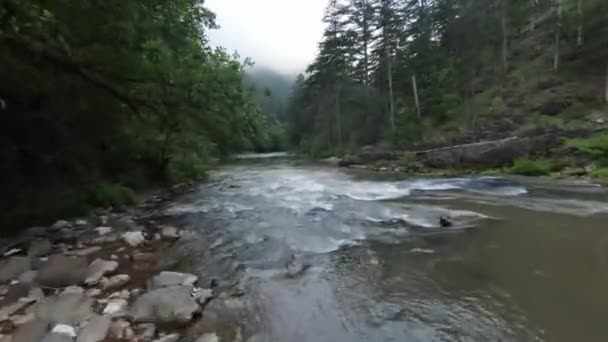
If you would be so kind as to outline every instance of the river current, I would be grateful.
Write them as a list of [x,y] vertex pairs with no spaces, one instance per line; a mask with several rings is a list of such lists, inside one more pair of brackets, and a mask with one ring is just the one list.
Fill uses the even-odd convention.
[[[190,270],[228,280],[245,290],[238,309],[245,334],[255,336],[260,341],[608,341],[608,196],[608,189],[588,182],[544,181],[536,179],[488,177],[428,178],[382,175],[321,165],[284,158],[243,158],[214,172],[207,183],[167,206],[165,213],[179,218],[203,234],[205,242],[189,255]],[[452,225],[440,225],[440,217],[447,217]]]

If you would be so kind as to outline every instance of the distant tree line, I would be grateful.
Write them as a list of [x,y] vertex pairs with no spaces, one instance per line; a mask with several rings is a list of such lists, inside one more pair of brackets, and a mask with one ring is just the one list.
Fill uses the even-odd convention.
[[[412,144],[453,125],[474,141],[481,137],[480,115],[495,110],[506,115],[525,104],[525,88],[551,77],[561,79],[591,78],[596,86],[591,92],[595,102],[608,99],[608,2],[604,0],[329,0],[323,20],[325,30],[317,58],[298,79],[289,106],[289,138],[292,145],[313,154],[341,152],[360,146],[382,142],[399,145]],[[487,102],[480,106],[481,94],[490,89],[494,90]]]

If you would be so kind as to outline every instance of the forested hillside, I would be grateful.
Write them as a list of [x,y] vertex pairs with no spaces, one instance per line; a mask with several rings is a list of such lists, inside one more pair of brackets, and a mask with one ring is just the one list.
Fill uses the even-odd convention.
[[0,225],[12,225],[48,220],[54,216],[82,213],[87,205],[118,205],[132,200],[132,189],[142,189],[161,182],[196,178],[203,174],[210,160],[235,151],[263,149],[271,143],[270,132],[276,123],[263,114],[253,100],[253,94],[243,86],[244,65],[224,50],[210,48],[206,33],[215,27],[215,15],[203,6],[203,0],[154,1],[52,0],[0,0],[0,146]]
[[259,67],[255,66],[246,72],[246,83],[254,88],[256,102],[264,112],[276,118],[283,123],[287,120],[287,103],[290,97],[293,84],[295,80],[295,76],[287,75],[265,67]]
[[604,0],[330,0],[323,20],[326,27],[316,60],[298,80],[289,110],[291,143],[301,150],[314,155],[341,153],[369,144],[382,144],[405,149],[420,146],[441,146],[498,138],[557,127],[576,127],[604,123],[608,114],[604,106],[608,98],[608,2]]

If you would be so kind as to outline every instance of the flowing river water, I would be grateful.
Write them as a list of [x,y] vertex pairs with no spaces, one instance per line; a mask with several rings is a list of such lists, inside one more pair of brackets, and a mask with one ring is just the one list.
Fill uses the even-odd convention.
[[[607,341],[608,334],[608,189],[590,183],[473,176],[460,178],[415,178],[364,173],[285,158],[265,159],[250,158],[226,166],[214,173],[209,182],[167,206],[166,213],[180,218],[203,234],[205,242],[189,260],[195,270],[238,283],[245,293],[240,309],[245,330],[264,341]],[[440,227],[440,216],[450,217],[454,226]]]

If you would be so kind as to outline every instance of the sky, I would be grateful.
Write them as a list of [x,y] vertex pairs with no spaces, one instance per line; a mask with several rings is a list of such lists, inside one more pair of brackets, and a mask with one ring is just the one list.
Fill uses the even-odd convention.
[[206,6],[217,14],[217,22],[221,28],[210,32],[211,45],[224,47],[231,51],[237,51],[241,57],[250,57],[257,66],[270,68],[286,74],[295,74],[303,71],[315,58],[318,44],[322,36],[323,26],[321,22],[327,0],[206,0]]

